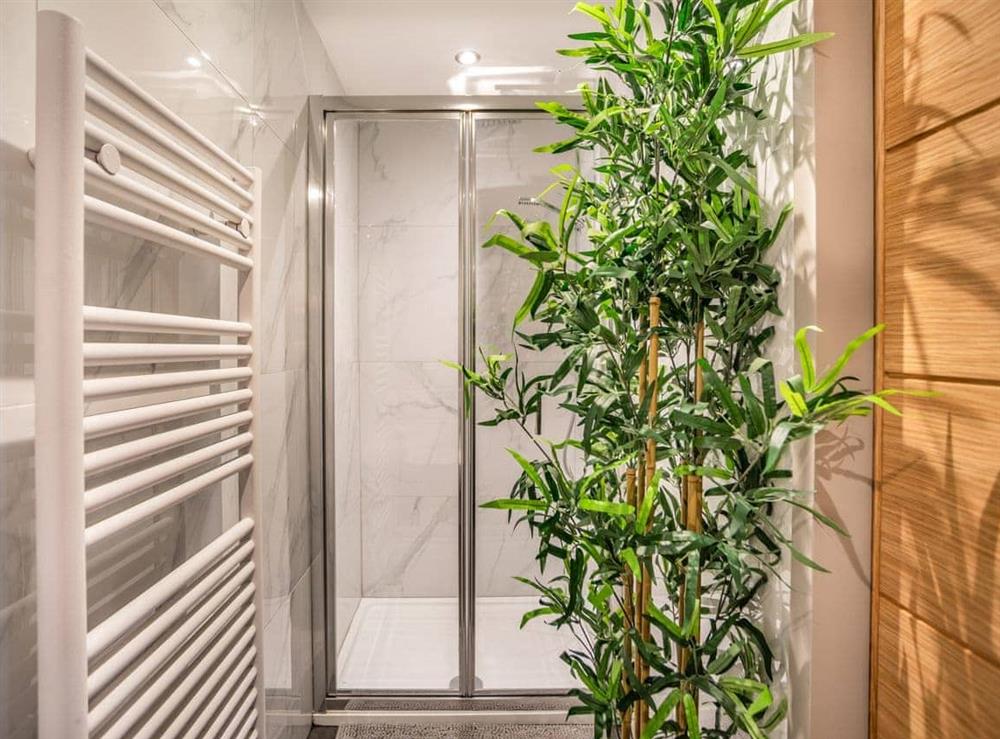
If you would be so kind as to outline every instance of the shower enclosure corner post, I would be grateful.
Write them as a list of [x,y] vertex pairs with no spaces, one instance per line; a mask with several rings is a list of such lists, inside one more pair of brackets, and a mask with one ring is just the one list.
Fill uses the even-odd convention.
[[81,739],[88,734],[87,659],[86,550],[84,540],[83,346],[84,150],[84,100],[85,50],[82,25],[75,18],[53,11],[38,12],[35,172],[35,327],[34,331],[36,543],[38,692],[38,734],[41,739]]
[[[335,167],[333,138],[335,134],[335,127],[329,117],[330,110],[323,97],[311,100],[311,111],[316,110],[311,122],[310,133],[315,135],[316,155],[309,160],[309,183],[319,187],[322,195],[310,200],[310,243],[313,268],[309,269],[311,311],[319,308],[323,320],[308,333],[313,356],[319,363],[319,370],[310,376],[310,391],[323,400],[318,411],[320,427],[311,426],[311,433],[320,430],[318,468],[312,471],[320,487],[322,502],[324,591],[321,595],[322,603],[314,603],[314,611],[324,610],[325,618],[323,633],[325,664],[324,684],[327,695],[337,692],[338,670],[336,575],[337,569],[336,546],[336,421],[334,401],[334,304],[334,250],[335,202],[334,183]],[[318,298],[312,295],[317,290]]]
[[327,265],[324,233],[326,218],[326,130],[325,111],[320,96],[310,96],[308,104],[307,153],[307,237],[307,377],[309,461],[308,467],[311,510],[321,512],[310,523],[310,559],[320,564],[315,583],[323,585],[314,589],[312,608],[314,623],[322,623],[324,628],[313,628],[313,708],[320,711],[333,683],[335,662],[327,648],[335,642],[332,551],[332,509],[326,496],[332,495],[332,485],[327,489],[326,471],[334,463],[324,464],[324,459],[332,460],[332,408],[328,409],[333,399],[325,392],[327,371],[333,372],[325,358],[324,332],[330,329],[325,301],[329,290],[326,283],[333,271]]
[[[464,393],[463,380],[459,374],[459,457],[461,461],[459,475],[459,554],[459,691],[461,696],[473,696],[475,689],[476,634],[475,629],[476,586],[475,545],[476,502],[475,471],[475,393]],[[474,146],[475,124],[471,112],[460,113],[459,198],[459,305],[461,320],[458,351],[461,363],[466,367],[474,367],[476,362],[475,302],[476,298],[475,249],[474,243],[476,234]]]

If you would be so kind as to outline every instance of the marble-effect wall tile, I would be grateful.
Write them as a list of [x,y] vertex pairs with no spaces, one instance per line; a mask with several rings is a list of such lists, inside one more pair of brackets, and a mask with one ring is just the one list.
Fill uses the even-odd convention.
[[396,224],[410,226],[435,226],[458,225],[458,177],[459,173],[457,120],[383,120],[365,122],[360,126],[358,175],[359,181],[359,224],[372,226]]
[[458,351],[458,281],[459,261],[457,229],[453,226],[361,226],[358,237],[359,261],[359,353],[362,362],[430,362],[455,359]]
[[457,511],[458,387],[453,370],[436,363],[389,362],[363,364],[361,380],[361,441],[362,541],[364,588],[365,596],[419,596],[454,595],[457,589]]
[[25,153],[33,145],[35,82],[33,59],[35,18],[34,3],[0,3],[0,89],[3,99],[0,109],[0,655],[0,736],[16,739],[32,739],[37,713],[36,668],[34,517],[34,395],[32,382],[33,362],[33,174]]
[[216,68],[242,97],[249,99],[252,95],[254,38],[254,20],[252,0],[214,0],[210,3],[199,0],[154,0],[157,6],[202,52],[188,65],[195,67],[208,64]]

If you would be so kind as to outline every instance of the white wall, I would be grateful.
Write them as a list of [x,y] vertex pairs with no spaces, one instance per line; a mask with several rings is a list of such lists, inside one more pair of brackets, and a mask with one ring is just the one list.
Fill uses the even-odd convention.
[[[309,492],[307,488],[305,240],[306,93],[340,93],[339,82],[316,32],[298,0],[132,0],[4,0],[0,5],[0,147],[3,222],[0,240],[0,597],[0,737],[32,737],[35,731],[33,586],[34,570],[32,443],[32,174],[24,153],[33,143],[34,105],[35,12],[54,8],[74,15],[84,22],[87,44],[239,160],[262,168],[264,180],[262,264],[264,320],[257,348],[263,352],[260,390],[263,437],[258,465],[265,490],[264,537],[265,648],[269,735],[281,739],[306,736],[313,704],[310,573],[319,563],[309,535]],[[200,281],[205,269],[169,250],[87,229],[87,301],[118,307],[217,314],[221,306],[217,279]],[[166,521],[148,562],[159,572],[186,556],[197,511],[186,510],[186,523]],[[113,572],[91,593],[126,600],[136,589],[123,591]]]

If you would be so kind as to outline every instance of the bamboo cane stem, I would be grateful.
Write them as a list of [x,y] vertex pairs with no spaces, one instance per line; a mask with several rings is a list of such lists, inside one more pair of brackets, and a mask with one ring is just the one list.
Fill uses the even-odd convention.
[[[631,720],[633,736],[637,738],[641,736],[643,725],[643,712],[642,708],[645,704],[644,698],[640,698],[638,703],[633,705]],[[647,381],[647,362],[643,361],[639,367],[638,380],[638,399],[640,408],[645,400]],[[633,670],[637,679],[641,684],[644,667],[644,660],[640,652],[636,649],[633,656]],[[634,596],[632,606],[632,626],[637,629],[641,619],[641,599]],[[636,483],[645,479],[645,457],[640,457],[637,463]],[[643,496],[643,490],[636,490],[636,505],[640,507]],[[639,581],[635,586],[638,591],[635,595],[641,595],[641,576]]]
[[[700,475],[687,475],[684,479],[682,502],[682,515],[686,530],[698,533],[702,531],[702,513],[703,481]],[[699,321],[695,330],[695,359],[693,396],[695,402],[700,402],[703,394],[704,380],[700,362],[705,356],[704,340],[704,322]],[[679,650],[678,660],[679,670],[684,675],[692,656],[688,648]],[[685,611],[685,578],[681,583],[679,608],[681,625],[685,623],[688,617]],[[687,725],[683,704],[677,706],[677,720],[681,729],[686,731]],[[701,596],[701,572],[697,573],[696,596],[699,600]],[[700,640],[700,623],[694,625],[694,637],[696,641]],[[693,694],[697,706],[697,696]]]
[[[642,388],[649,399],[647,411],[647,420],[650,426],[655,425],[657,409],[659,337],[655,330],[659,325],[660,298],[654,296],[649,299],[649,335],[647,359],[645,363],[645,381]],[[651,599],[652,574],[647,567],[643,565],[638,596],[638,624],[643,642],[650,642],[650,625],[648,610]],[[645,455],[640,485],[637,497],[638,506],[642,505],[655,473],[656,465],[656,442],[650,438],[646,442]],[[638,734],[644,729],[649,719],[649,704],[643,700],[639,709]],[[644,682],[649,678],[649,667],[643,659],[638,664],[637,677]]]
[[[634,576],[629,566],[625,565],[623,569],[623,625],[627,628],[633,623],[635,609],[634,598]],[[636,470],[633,466],[626,469],[626,497],[628,504],[636,506]],[[633,714],[632,707],[628,706],[622,713],[621,724],[621,739],[631,739]],[[633,651],[631,637],[624,639],[625,659],[629,662],[633,662]],[[627,674],[623,674],[622,681],[623,691],[627,694],[629,690],[629,682]]]

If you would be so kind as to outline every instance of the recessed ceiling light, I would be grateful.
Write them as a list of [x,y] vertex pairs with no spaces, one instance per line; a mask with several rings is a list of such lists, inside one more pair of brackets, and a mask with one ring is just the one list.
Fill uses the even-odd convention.
[[201,60],[194,56],[189,56],[186,60],[189,65],[194,68],[198,68],[202,66]]
[[482,56],[474,49],[463,49],[456,53],[455,59],[458,63],[466,66],[475,64],[479,62]]

